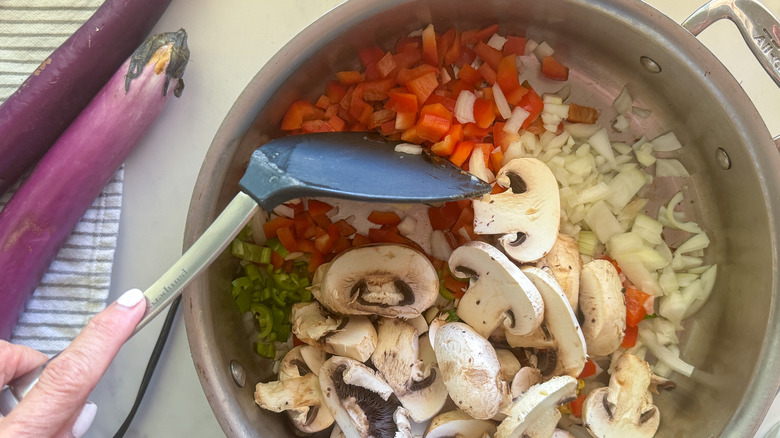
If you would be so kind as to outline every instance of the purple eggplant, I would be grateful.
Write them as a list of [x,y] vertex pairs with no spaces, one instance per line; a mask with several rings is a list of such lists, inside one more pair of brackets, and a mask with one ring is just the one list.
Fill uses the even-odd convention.
[[134,50],[143,42],[167,7],[171,0],[107,0],[71,37],[50,55],[0,107],[0,196],[40,159]]
[[115,73],[44,156],[0,213],[0,322],[0,339],[9,339],[20,313],[57,253],[82,216],[160,113],[172,95],[179,96],[183,88],[182,76],[189,58],[186,33],[183,29],[176,32],[161,34],[148,38]]

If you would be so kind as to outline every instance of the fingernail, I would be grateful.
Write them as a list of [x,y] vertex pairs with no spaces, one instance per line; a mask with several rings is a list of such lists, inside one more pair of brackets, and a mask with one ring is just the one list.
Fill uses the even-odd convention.
[[143,292],[138,289],[131,289],[126,292],[119,297],[116,302],[120,305],[128,308],[132,308],[144,299]]
[[72,435],[76,438],[81,438],[89,429],[96,415],[97,407],[95,403],[88,401],[85,404],[75,422],[72,429]]

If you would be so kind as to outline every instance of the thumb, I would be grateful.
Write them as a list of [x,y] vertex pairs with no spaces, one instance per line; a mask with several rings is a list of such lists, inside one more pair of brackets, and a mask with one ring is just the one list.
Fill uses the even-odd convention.
[[129,337],[144,314],[146,299],[140,290],[134,289],[124,293],[117,301],[92,318],[86,326],[73,342],[46,366],[38,382],[6,419],[12,425],[20,427],[19,431],[35,431],[36,436],[52,436],[65,427],[71,428],[71,424],[83,407],[88,396],[103,375],[120,348]]

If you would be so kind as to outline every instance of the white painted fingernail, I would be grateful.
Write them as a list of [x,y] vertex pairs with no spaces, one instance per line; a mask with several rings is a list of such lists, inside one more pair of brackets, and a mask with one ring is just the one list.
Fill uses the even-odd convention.
[[97,407],[95,403],[88,401],[85,404],[75,422],[72,429],[72,435],[76,438],[81,438],[89,429],[96,415]]
[[131,289],[126,292],[119,297],[116,302],[120,305],[128,308],[132,308],[144,299],[143,292],[138,289]]

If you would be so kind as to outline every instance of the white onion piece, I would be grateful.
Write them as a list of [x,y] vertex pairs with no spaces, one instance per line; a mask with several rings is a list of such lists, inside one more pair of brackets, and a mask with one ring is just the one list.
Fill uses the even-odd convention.
[[700,275],[701,289],[700,294],[694,298],[683,317],[685,319],[691,316],[700,310],[701,308],[708,299],[713,289],[717,273],[717,265],[713,265]]
[[522,158],[525,154],[524,146],[522,141],[518,140],[510,143],[503,155],[502,160],[502,166],[510,161],[515,158]]
[[518,106],[513,109],[510,116],[507,120],[503,128],[504,131],[508,133],[518,133],[526,119],[530,116],[529,112]]
[[599,201],[591,206],[584,219],[589,228],[596,234],[600,242],[605,243],[609,241],[611,237],[624,231],[622,226],[603,201]]
[[484,154],[481,148],[477,147],[472,152],[469,159],[469,172],[478,178],[486,182],[491,183],[495,178],[491,171],[486,167],[484,159]]
[[621,211],[647,182],[647,177],[645,172],[635,167],[630,167],[621,171],[610,181],[609,185],[612,190],[612,194],[606,199],[615,212]]
[[588,139],[588,143],[602,156],[606,159],[613,169],[616,167],[614,152],[611,145],[606,128],[600,129]]
[[512,115],[512,110],[509,105],[503,92],[497,81],[492,87],[494,100],[499,112],[504,119],[509,119]]
[[614,101],[613,106],[619,114],[626,114],[631,108],[633,103],[633,99],[626,88],[624,87]]
[[[643,144],[636,149],[634,151],[637,160],[642,166],[647,167],[652,166],[657,161],[653,153],[653,148],[651,143],[648,142]],[[658,170],[656,168],[656,176],[662,176],[658,174]]]
[[642,239],[649,243],[656,244],[662,244],[663,240],[661,234],[663,231],[663,225],[660,221],[655,220],[644,214],[637,214],[632,227],[632,231],[642,237]]
[[430,236],[431,251],[431,255],[435,258],[441,260],[448,260],[454,250],[450,246],[444,233],[440,230],[433,230]]
[[284,204],[280,204],[273,209],[273,213],[279,216],[287,218],[293,218],[294,216],[294,209]]
[[533,53],[539,45],[539,43],[534,40],[530,38],[526,40],[526,44],[525,48],[524,53],[529,54]]
[[416,231],[417,224],[417,220],[413,217],[409,215],[406,215],[397,226],[399,233],[405,236],[408,236],[412,234]]
[[594,124],[574,123],[564,125],[564,130],[568,132],[573,138],[580,139],[586,139],[591,137],[602,128],[598,125]]
[[633,113],[641,118],[645,119],[649,118],[652,113],[650,110],[643,108],[635,106],[632,106],[631,110],[632,112]]
[[643,344],[647,346],[651,353],[674,370],[679,373],[689,377],[693,374],[695,367],[689,364],[681,359],[667,348],[659,343],[654,332],[645,328],[640,323],[639,336]]
[[630,154],[633,150],[631,146],[623,142],[611,142],[611,145],[614,151],[621,155],[626,155]]
[[576,205],[590,203],[594,203],[606,199],[611,192],[609,187],[604,181],[599,181],[599,182],[579,192],[580,193],[573,198],[573,205]]
[[655,171],[655,177],[686,177],[690,176],[689,173],[682,163],[675,159],[657,159],[655,162],[656,166]]
[[621,133],[625,131],[625,130],[629,128],[630,124],[628,120],[623,114],[619,114],[613,122],[612,126],[614,130]]
[[707,248],[709,245],[710,241],[706,233],[702,232],[691,237],[678,247],[674,253],[675,255],[687,253]]
[[411,155],[421,155],[423,150],[421,146],[415,144],[409,143],[401,143],[396,145],[394,149],[397,152],[403,153]]
[[680,287],[677,276],[674,270],[671,265],[667,265],[663,270],[658,280],[659,284],[665,295],[671,294],[677,292]]
[[542,96],[542,100],[544,104],[559,104],[557,105],[563,104],[563,98],[562,98],[556,94],[552,93],[544,93]]
[[476,100],[476,96],[468,90],[462,90],[457,98],[454,110],[454,117],[462,124],[471,123],[475,123],[474,112],[474,104]]
[[489,38],[487,45],[498,50],[502,50],[503,47],[507,40],[508,39],[504,37],[496,33]]
[[554,50],[547,42],[543,41],[544,42],[539,43],[537,47],[532,51],[540,60],[547,56],[551,56],[554,54]]
[[651,140],[651,144],[652,142],[655,150],[661,152],[669,152],[678,150],[682,148],[682,145],[677,138],[673,131],[661,135]]
[[700,227],[694,222],[682,222],[678,221],[674,214],[675,207],[683,200],[682,190],[673,196],[666,207],[665,213],[665,217],[668,226],[692,233],[701,233],[702,231]]

